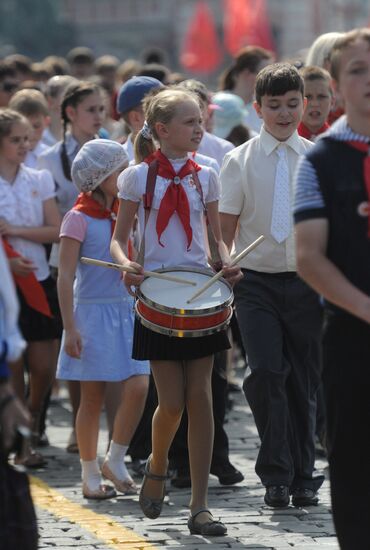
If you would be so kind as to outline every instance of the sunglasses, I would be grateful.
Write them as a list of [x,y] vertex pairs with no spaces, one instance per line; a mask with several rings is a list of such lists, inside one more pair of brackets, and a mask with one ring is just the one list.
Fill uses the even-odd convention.
[[1,85],[1,89],[5,92],[10,93],[15,91],[18,89],[18,85],[17,83],[9,82],[3,82]]

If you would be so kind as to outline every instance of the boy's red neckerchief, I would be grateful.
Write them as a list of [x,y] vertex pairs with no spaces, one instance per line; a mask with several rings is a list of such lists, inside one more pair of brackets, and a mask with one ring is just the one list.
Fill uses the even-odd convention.
[[301,121],[297,129],[299,135],[309,140],[321,134],[330,128],[329,124],[326,121],[324,124],[318,131],[314,133],[309,130],[306,125],[302,122]]

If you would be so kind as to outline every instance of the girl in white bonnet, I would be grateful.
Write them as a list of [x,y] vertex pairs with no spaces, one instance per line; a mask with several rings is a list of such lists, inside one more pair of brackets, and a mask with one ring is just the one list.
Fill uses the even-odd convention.
[[[80,262],[82,256],[108,261],[112,261],[109,248],[117,210],[117,176],[129,162],[121,145],[113,141],[97,139],[88,142],[81,148],[72,164],[72,179],[81,192],[74,206],[63,218],[60,235],[61,239],[58,290],[64,328],[61,351],[56,375],[60,379],[81,381],[81,401],[76,420],[76,430],[82,468],[83,494],[86,498],[103,499],[115,496],[115,491],[111,486],[103,484],[102,475],[112,481],[116,490],[128,494],[136,493],[136,487],[125,466],[124,459],[130,441],[142,414],[147,392],[149,368],[148,362],[131,360],[133,326],[132,299],[124,288],[120,272],[93,265],[87,265]],[[116,416],[112,439],[101,470],[97,460],[97,447],[100,416],[106,385],[109,381],[122,381],[122,400]]]

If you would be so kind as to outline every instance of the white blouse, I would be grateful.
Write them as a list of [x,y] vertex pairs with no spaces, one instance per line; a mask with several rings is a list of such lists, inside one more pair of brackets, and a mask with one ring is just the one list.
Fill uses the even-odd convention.
[[[171,180],[158,176],[157,177],[151,211],[145,231],[145,268],[152,269],[174,266],[184,266],[207,267],[207,256],[205,247],[204,210],[200,195],[193,181],[192,176],[188,175],[181,182],[188,198],[190,209],[190,223],[193,233],[192,241],[188,252],[187,247],[187,239],[184,229],[176,212],[172,215],[166,228],[161,237],[163,247],[159,244],[156,229],[156,221],[160,204]],[[130,166],[119,175],[118,182],[118,197],[122,199],[140,203],[139,210],[139,218],[142,233],[144,226],[144,210],[142,204],[142,197],[145,192],[148,169],[148,165],[144,162],[135,166]],[[203,166],[198,175],[203,192],[203,199],[206,204],[211,202],[218,201],[220,193],[220,186],[218,177],[215,171],[211,168]],[[177,159],[170,162],[177,173],[187,159]]]
[[[46,170],[36,170],[21,165],[15,180],[11,184],[0,176],[0,216],[12,225],[34,227],[39,227],[44,225],[44,220],[43,203],[49,199],[55,197],[54,184],[51,174]],[[49,275],[49,269],[47,261],[45,248],[42,244],[18,237],[9,237],[8,242],[18,253],[33,261],[37,268],[35,272],[36,277],[39,281],[46,279]]]

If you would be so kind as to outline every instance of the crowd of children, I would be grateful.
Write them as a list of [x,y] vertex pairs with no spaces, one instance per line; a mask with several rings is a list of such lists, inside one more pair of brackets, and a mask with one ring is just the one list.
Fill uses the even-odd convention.
[[[68,449],[80,454],[84,498],[110,499],[117,491],[134,495],[138,490],[127,468],[126,454],[143,476],[139,497],[142,512],[153,520],[161,514],[169,472],[174,471],[171,482],[178,487],[191,486],[189,532],[214,537],[226,534],[227,526],[213,517],[207,502],[208,476],[211,471],[225,484],[241,482],[244,476],[230,463],[227,433],[223,429],[225,400],[223,380],[230,370],[230,350],[237,332],[224,329],[199,338],[169,336],[147,327],[133,311],[134,297],[144,278],[144,271],[180,266],[189,269],[222,269],[235,294],[235,316],[249,368],[243,386],[261,441],[255,468],[265,490],[265,504],[274,508],[317,505],[323,477],[315,475],[315,437],[318,432],[329,459],[334,520],[341,549],[366,548],[369,484],[363,433],[368,430],[369,411],[366,401],[369,379],[364,366],[370,355],[369,218],[370,182],[370,30],[361,29],[346,33],[330,33],[319,38],[309,50],[306,64],[275,63],[272,53],[253,45],[242,49],[220,79],[220,91],[212,94],[202,82],[171,74],[165,66],[120,65],[118,60],[109,55],[96,60],[88,48],[76,48],[65,59],[49,58],[38,72],[23,55],[0,60],[0,213],[1,263],[5,252],[16,286],[20,311],[18,328],[7,329],[8,304],[4,297],[0,302],[1,355],[0,387],[6,390],[0,402],[0,422],[15,395],[32,432],[28,453],[16,453],[14,462],[32,468],[46,463],[37,446],[48,444],[44,422],[55,378],[67,381],[74,419]],[[97,456],[100,414],[105,400],[109,427],[109,445],[102,465]],[[232,252],[240,252],[261,234],[265,241],[235,266],[230,267]],[[83,256],[106,262],[116,261],[127,269],[124,273],[81,262]],[[354,433],[358,444],[357,452],[347,453]]]

